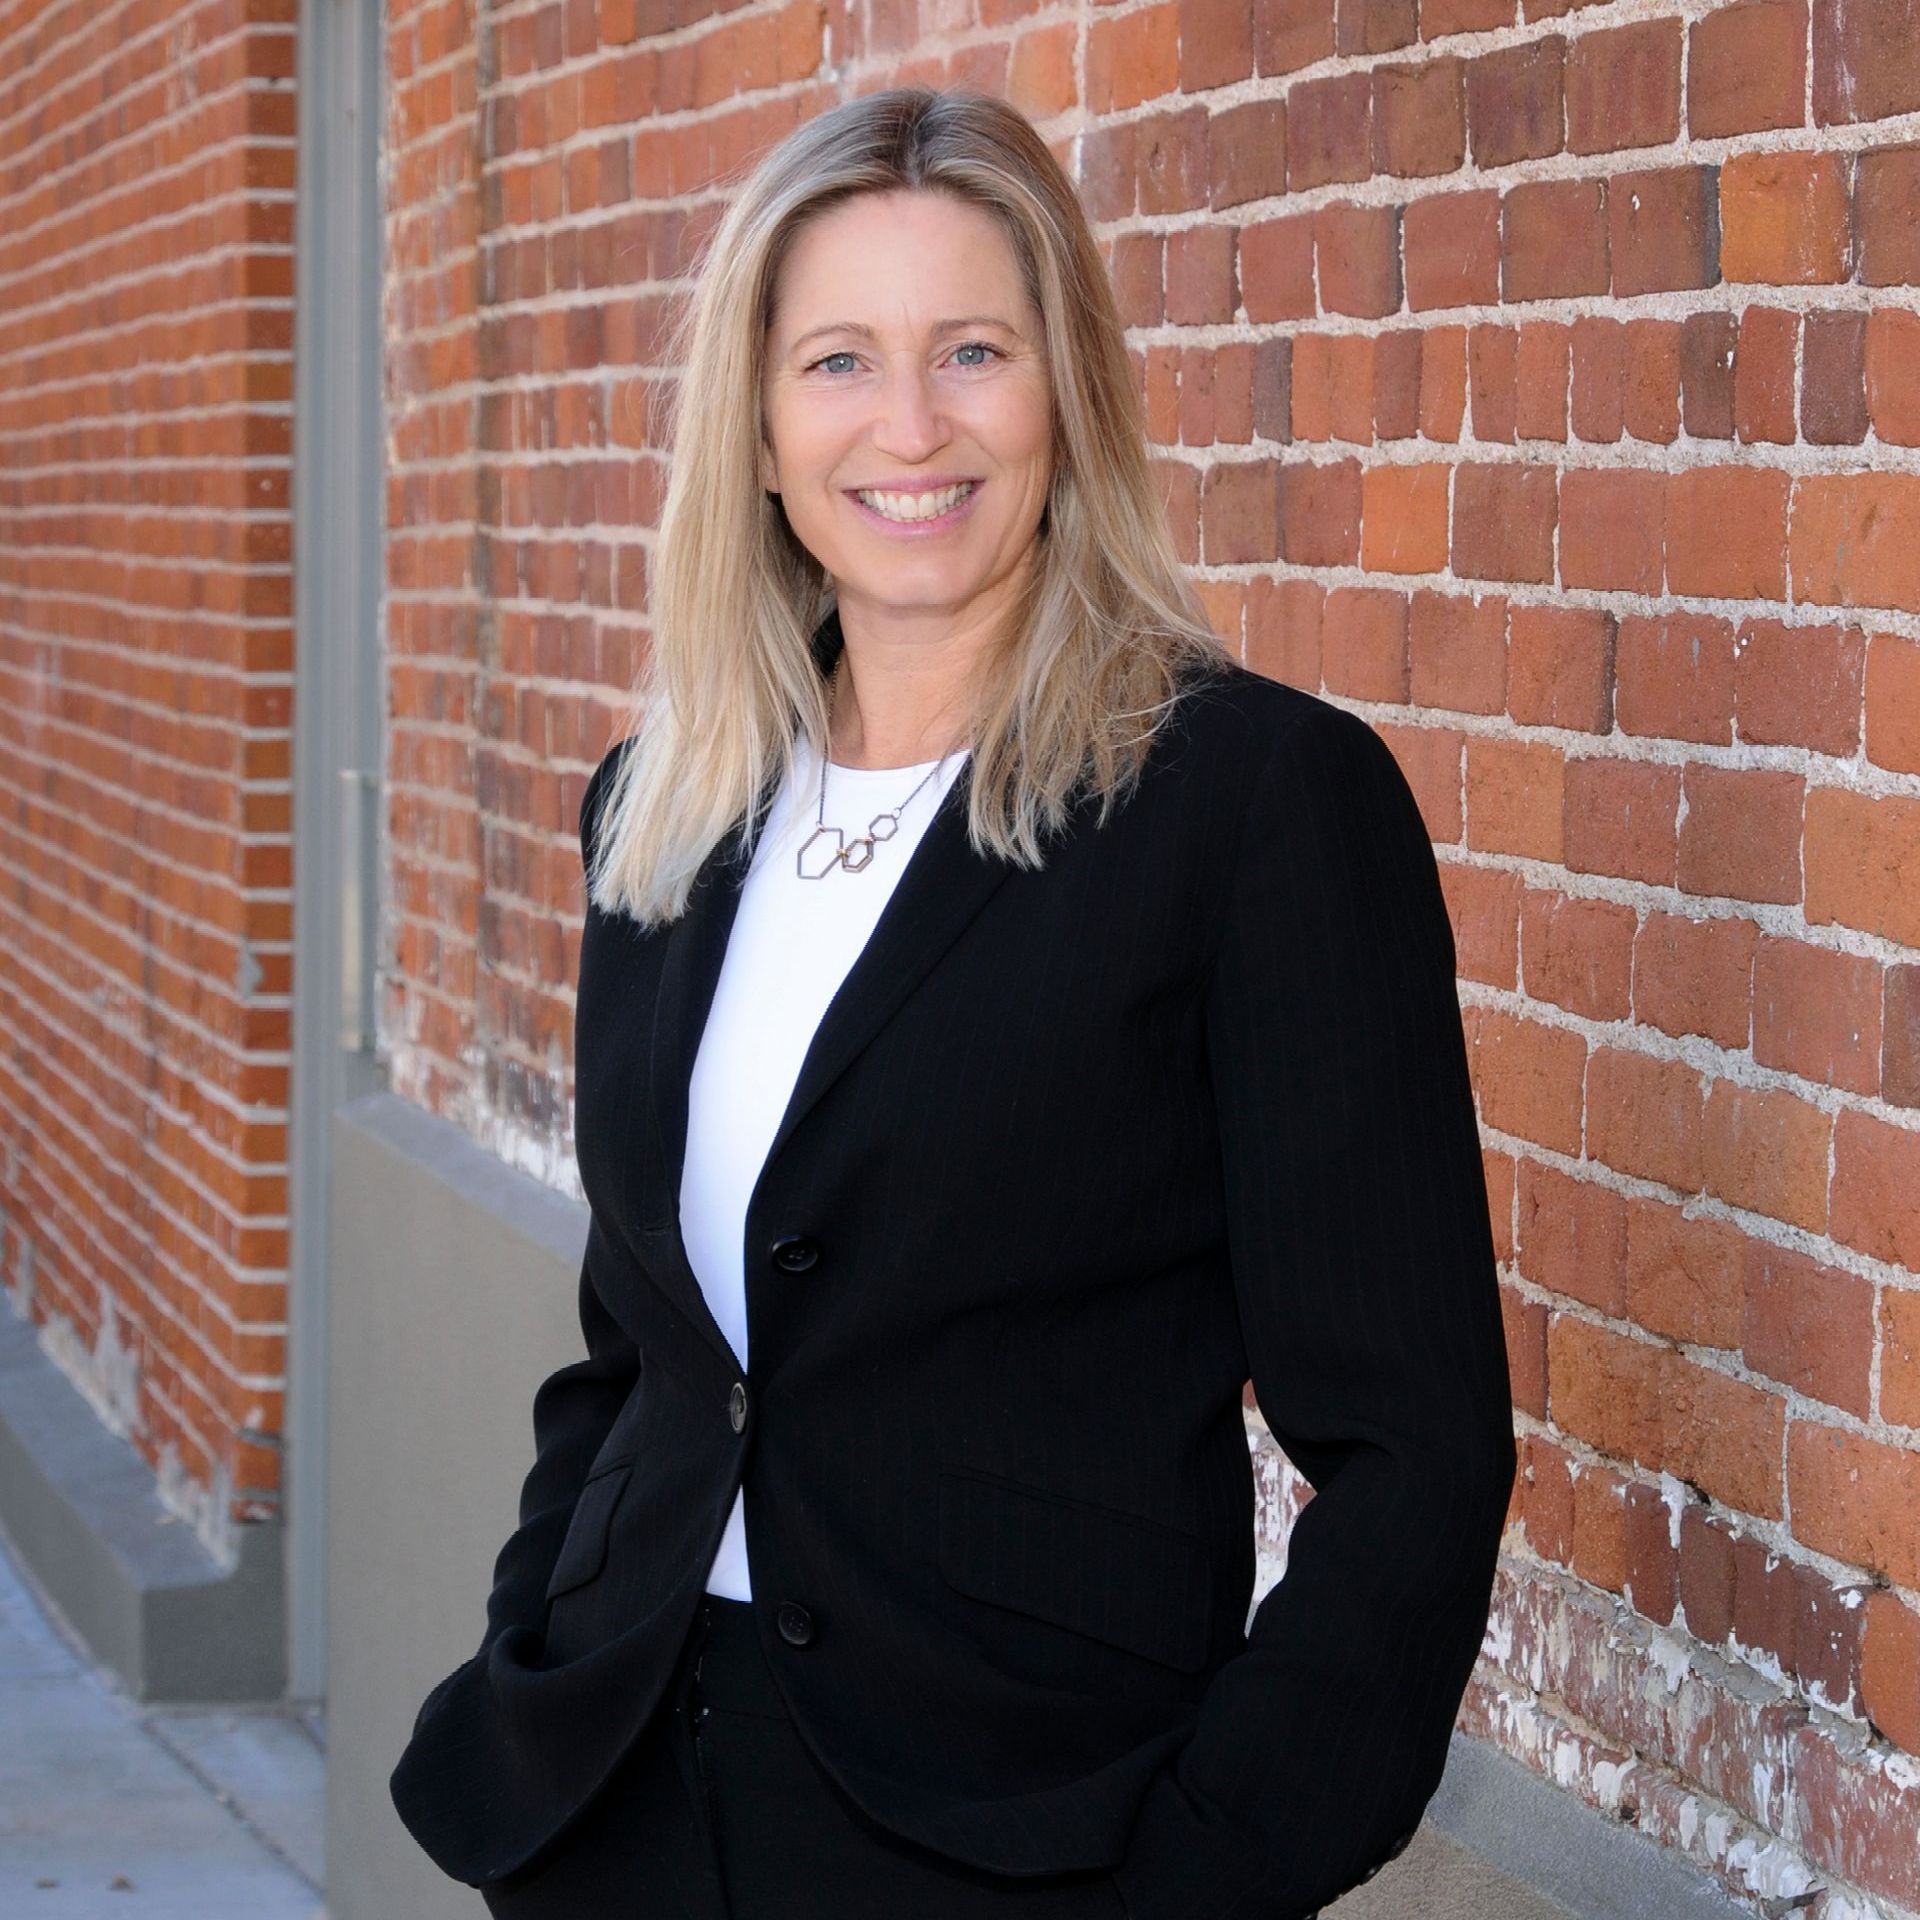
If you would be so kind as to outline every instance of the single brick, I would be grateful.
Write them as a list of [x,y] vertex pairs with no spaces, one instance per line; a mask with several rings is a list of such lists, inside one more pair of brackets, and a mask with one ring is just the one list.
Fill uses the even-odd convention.
[[1587,33],[1572,43],[1567,55],[1565,79],[1568,151],[1593,153],[1666,143],[1675,137],[1680,126],[1682,23],[1677,19],[1665,19]]
[[1733,432],[1733,363],[1737,328],[1732,315],[1724,313],[1694,313],[1681,324],[1681,378],[1682,416],[1687,433],[1694,438],[1731,439]]
[[1920,145],[1871,149],[1859,155],[1855,184],[1855,204],[1861,280],[1870,285],[1920,285]]
[[1511,609],[1509,637],[1509,712],[1521,726],[1552,726],[1595,733],[1611,732],[1615,618],[1610,612],[1592,607],[1516,606]]
[[[1791,1248],[1756,1239],[1748,1247],[1744,1321],[1739,1347],[1750,1368],[1863,1420],[1870,1418],[1870,1373],[1874,1359],[1874,1283]],[[1768,1065],[1808,1058],[1803,1054],[1783,1055],[1773,1051],[1771,1033],[1756,1033],[1755,1056],[1768,1045]],[[1821,995],[1797,1008],[1797,1015],[1819,1021]],[[1761,997],[1761,983],[1755,980],[1755,998]]]
[[1202,105],[1135,122],[1140,210],[1148,214],[1183,213],[1205,207],[1210,177],[1206,148],[1209,114]]
[[[1920,1160],[1920,1134],[1864,1109],[1842,1106],[1836,1116],[1834,1130],[1832,1233],[1834,1239],[1876,1258],[1920,1272]],[[1876,919],[1891,938],[1912,946],[1920,922],[1910,891],[1876,903]],[[1900,842],[1914,840],[1912,812],[1880,829],[1880,844],[1867,851],[1892,854]],[[1915,1564],[1920,1566],[1920,1539],[1914,1540]],[[1829,861],[1836,851],[1829,847],[1820,850]],[[1813,889],[1809,886],[1809,919],[1813,910]]]
[[1500,206],[1498,193],[1489,189],[1422,197],[1408,204],[1403,217],[1407,303],[1412,311],[1496,302],[1500,296]]
[[1920,315],[1904,309],[1890,308],[1872,312],[1867,319],[1866,367],[1867,403],[1874,430],[1881,440],[1897,446],[1920,446]]
[[1445,465],[1420,465],[1397,462],[1371,467],[1363,477],[1363,526],[1360,565],[1370,573],[1418,574],[1440,572],[1447,564],[1449,470]]
[[1106,222],[1126,217],[1136,212],[1136,196],[1139,185],[1137,123],[1128,120],[1115,124],[1095,124],[1082,135],[1080,193],[1091,217]]
[[1710,1514],[1699,1504],[1690,1500],[1682,1509],[1679,1583],[1680,1599],[1691,1635],[1709,1648],[1723,1647],[1733,1630],[1734,1544],[1730,1521]]
[[1254,73],[1251,0],[1177,0],[1178,77],[1181,91],[1189,94],[1242,82]]
[[1512,442],[1516,437],[1517,375],[1517,330],[1509,326],[1480,325],[1469,328],[1468,351],[1472,432],[1475,440],[1484,443]]
[[1322,670],[1328,692],[1400,705],[1408,700],[1407,607],[1404,595],[1381,587],[1330,587],[1322,609]]
[[1331,56],[1334,50],[1334,0],[1253,0],[1253,36],[1257,72],[1267,76],[1289,73]]
[[1859,311],[1809,313],[1804,319],[1801,437],[1813,444],[1858,445],[1865,439],[1869,423],[1865,379],[1866,314]]
[[1109,264],[1111,278],[1124,323],[1130,328],[1159,325],[1164,317],[1164,236],[1157,232],[1132,231],[1114,236]]
[[1470,61],[1466,75],[1467,116],[1474,163],[1480,167],[1495,167],[1530,158],[1543,158],[1560,151],[1565,142],[1563,93],[1564,39],[1556,34],[1522,46],[1495,50]]
[[1254,427],[1258,437],[1270,441],[1284,443],[1291,441],[1291,338],[1283,335],[1262,340],[1255,344],[1253,384]]
[[1249,321],[1309,320],[1317,314],[1313,266],[1313,215],[1297,214],[1253,224],[1238,231],[1237,268],[1242,301]]
[[1313,691],[1321,687],[1321,622],[1325,588],[1316,580],[1297,578],[1276,581],[1262,573],[1253,578],[1246,611],[1247,664],[1256,670]]
[[1845,158],[1836,154],[1758,151],[1731,155],[1720,169],[1722,271],[1729,280],[1788,285],[1844,281],[1849,272],[1850,236]]
[[1159,4],[1094,20],[1089,30],[1085,59],[1087,104],[1092,111],[1101,115],[1137,106],[1173,94],[1179,86],[1179,11],[1174,4]]
[[1362,181],[1371,171],[1371,75],[1365,71],[1298,83],[1287,93],[1287,147],[1289,188],[1296,192],[1336,182]]
[[[1284,435],[1285,440],[1324,440],[1330,437],[1330,374],[1325,362],[1325,338],[1303,332],[1290,337],[1286,376]],[[1274,404],[1274,397],[1269,395],[1269,408]]]
[[1578,318],[1572,325],[1572,370],[1570,423],[1575,438],[1604,445],[1618,441],[1623,431],[1626,363],[1626,337],[1623,322],[1603,314]]
[[1516,431],[1521,439],[1540,439],[1565,443],[1568,433],[1572,327],[1564,321],[1528,321],[1518,329]]
[[1422,36],[1430,42],[1452,34],[1498,29],[1513,24],[1516,17],[1515,0],[1421,0],[1419,25]]
[[1419,387],[1422,352],[1421,336],[1417,329],[1407,328],[1380,333],[1374,341],[1374,437],[1386,441],[1413,437],[1419,430]]
[[1314,236],[1321,303],[1324,311],[1375,318],[1397,311],[1401,300],[1398,210],[1391,205],[1359,206],[1348,203],[1330,203],[1314,213]]
[[1763,130],[1799,127],[1805,119],[1808,16],[1806,0],[1742,0],[1741,4],[1721,7],[1692,23],[1687,66],[1687,116],[1689,133],[1696,139],[1724,138]]
[[1613,179],[1608,190],[1612,290],[1617,296],[1709,287],[1719,280],[1718,172],[1713,166],[1685,166],[1627,174]]
[[[1569,468],[1561,473],[1559,560],[1561,582],[1567,586],[1656,594],[1662,582],[1664,476],[1638,468]],[[1621,628],[1623,649],[1627,629]]]
[[1625,323],[1627,348],[1624,388],[1623,422],[1626,433],[1635,439],[1652,444],[1670,444],[1679,436],[1680,322],[1642,317]]
[[1410,627],[1410,697],[1420,705],[1492,715],[1504,712],[1506,700],[1506,598],[1498,593],[1475,597],[1424,589],[1413,594]]
[[1915,0],[1815,0],[1813,11],[1813,103],[1815,123],[1820,126],[1877,120],[1920,108],[1920,60],[1915,57],[1916,36],[1920,36],[1920,4]]
[[1466,133],[1463,63],[1452,56],[1417,64],[1383,65],[1373,69],[1373,168],[1376,173],[1400,176],[1424,176],[1451,173],[1464,162]]
[[1502,298],[1507,302],[1606,293],[1609,282],[1606,182],[1576,179],[1529,183],[1512,188],[1502,197]]
[[[1912,535],[1920,515],[1920,476],[1896,471],[1803,475],[1795,484],[1792,527],[1792,569],[1796,596],[1825,605],[1873,606],[1920,612],[1920,543]],[[1897,901],[1920,900],[1920,892],[1894,893]],[[1920,821],[1920,803],[1900,802],[1911,809]],[[1914,933],[1920,938],[1920,913],[1913,916]],[[1895,802],[1875,801],[1890,810]]]
[[[1686,765],[1678,885],[1685,892],[1773,904],[1792,904],[1802,899],[1801,848],[1805,810],[1805,779],[1797,772],[1694,762]],[[1721,1080],[1711,1086],[1703,1146],[1709,1163],[1708,1190],[1759,1213],[1820,1232],[1826,1223],[1829,1118],[1817,1105],[1794,1094]]]
[[1784,309],[1749,307],[1741,317],[1734,359],[1734,401],[1737,438],[1743,442],[1791,443],[1795,437],[1794,396],[1798,316]]
[[[1870,764],[1899,772],[1920,773],[1920,644],[1895,634],[1883,633],[1872,637],[1865,682],[1866,758]],[[1920,969],[1909,968],[1888,975],[1889,1008],[1893,1006],[1896,985],[1920,985]]]
[[1515,463],[1467,463],[1456,469],[1453,541],[1454,572],[1461,577],[1546,584],[1553,578],[1553,554],[1557,512],[1556,471],[1550,466]]
[[1860,745],[1864,641],[1857,626],[1792,624],[1774,619],[1750,618],[1742,622],[1736,648],[1736,713],[1742,742],[1799,746],[1839,757],[1851,757]]
[[1861,1700],[1870,1722],[1891,1744],[1920,1755],[1920,1614],[1905,1605],[1895,1593],[1882,1589],[1869,1593],[1862,1623]]
[[1422,437],[1448,443],[1458,441],[1466,414],[1466,328],[1457,326],[1432,327],[1422,334],[1420,404]]
[[[1678,609],[1654,616],[1624,615],[1619,626],[1616,668],[1616,712],[1620,730],[1631,734],[1728,745],[1732,742],[1734,694],[1734,647],[1732,623],[1716,617]],[[1619,504],[1621,514],[1633,511],[1630,494]],[[1568,510],[1563,480],[1563,512]],[[1653,577],[1658,578],[1657,548]],[[1744,1018],[1739,1040],[1745,1039]]]
[[1361,471],[1357,461],[1348,459],[1316,464],[1294,463],[1279,470],[1279,500],[1282,558],[1293,564],[1331,567],[1357,564],[1361,529]]
[[1418,37],[1418,0],[1337,0],[1335,51],[1342,55],[1360,55],[1387,52],[1411,45]]
[[1920,1503],[1920,1455],[1905,1447],[1824,1423],[1796,1419],[1787,1436],[1787,1478],[1796,1536],[1815,1549],[1909,1587],[1920,1583],[1920,1533],[1910,1522]]
[[1692,596],[1781,600],[1785,599],[1789,480],[1786,474],[1754,466],[1695,467],[1669,476],[1666,495],[1667,582],[1670,592]]
[[1234,229],[1222,223],[1208,221],[1166,234],[1165,284],[1167,315],[1177,325],[1202,325],[1232,322],[1239,304],[1234,269]]
[[1211,180],[1210,203],[1215,210],[1277,195],[1285,190],[1285,110],[1282,98],[1255,100],[1214,113],[1209,128],[1208,150]]
[[1202,553],[1207,565],[1231,565],[1270,562],[1279,556],[1277,468],[1266,458],[1246,461],[1215,462],[1206,469],[1202,486]]

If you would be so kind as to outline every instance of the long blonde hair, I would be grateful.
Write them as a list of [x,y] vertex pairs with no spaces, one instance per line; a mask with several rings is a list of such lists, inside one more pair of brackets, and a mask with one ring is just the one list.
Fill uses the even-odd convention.
[[1110,283],[1074,187],[1035,128],[1010,104],[972,90],[899,87],[855,97],[797,128],[759,159],[716,225],[667,348],[667,364],[680,368],[668,442],[673,449],[649,598],[651,640],[629,714],[633,739],[604,795],[589,891],[595,906],[649,925],[679,917],[704,860],[731,829],[748,848],[761,802],[792,769],[797,735],[826,751],[829,689],[811,641],[834,605],[831,579],[796,539],[759,475],[765,345],[780,264],[804,222],[857,195],[906,189],[949,193],[998,217],[1043,326],[1054,423],[1053,475],[1035,557],[1010,633],[979,672],[967,824],[976,851],[1039,867],[1041,833],[1061,826],[1083,780],[1105,816],[1136,780],[1153,733],[1177,700],[1184,665],[1227,657],[1181,565],[1148,462],[1141,412]]

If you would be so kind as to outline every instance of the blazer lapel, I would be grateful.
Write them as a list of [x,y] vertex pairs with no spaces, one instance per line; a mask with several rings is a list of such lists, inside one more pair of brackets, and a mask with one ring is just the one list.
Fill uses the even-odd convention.
[[[970,755],[948,788],[895,885],[873,929],[815,1030],[763,1165],[772,1163],[811,1109],[900,1007],[996,890],[1009,871],[1006,861],[974,852],[966,830],[972,761]],[[739,1365],[707,1306],[687,1257],[680,1225],[679,1192],[685,1159],[690,1079],[738,907],[748,863],[730,835],[718,844],[694,882],[686,911],[670,926],[655,1006],[650,1083],[659,1154],[654,1173],[666,1186],[648,1211],[666,1215],[677,1272],[669,1289],[721,1354]],[[834,874],[821,884],[859,884],[859,876]]]

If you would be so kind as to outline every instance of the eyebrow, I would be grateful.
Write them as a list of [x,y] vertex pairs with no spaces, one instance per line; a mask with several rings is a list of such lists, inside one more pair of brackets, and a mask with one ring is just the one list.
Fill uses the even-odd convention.
[[[1018,328],[996,315],[982,314],[941,320],[932,327],[935,337],[978,326],[990,326],[1009,333],[1018,333]],[[811,328],[797,337],[790,345],[789,351],[797,351],[813,338],[830,333],[843,332],[865,340],[876,338],[875,330],[859,322],[836,321]]]

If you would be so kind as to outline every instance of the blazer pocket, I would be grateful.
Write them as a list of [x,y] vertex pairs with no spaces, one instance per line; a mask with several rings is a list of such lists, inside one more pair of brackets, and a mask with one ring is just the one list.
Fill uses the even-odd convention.
[[1196,1671],[1206,1662],[1211,1622],[1211,1571],[1200,1536],[1156,1520],[1032,1487],[976,1469],[948,1468],[939,1473],[938,1549],[941,1574],[954,1591],[1049,1622],[1182,1671]]
[[612,1516],[634,1468],[632,1459],[601,1467],[584,1484],[543,1596],[548,1600],[597,1578],[605,1562]]

